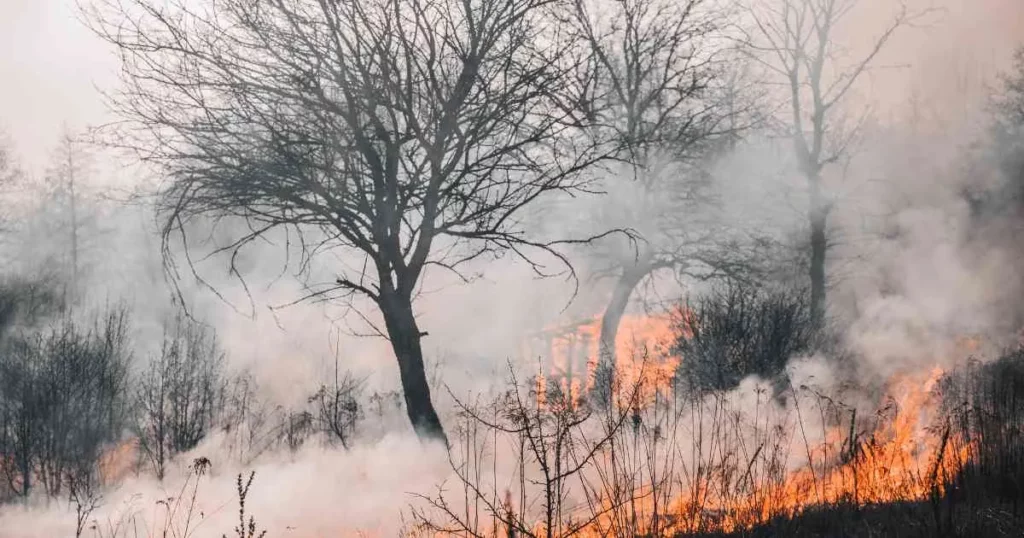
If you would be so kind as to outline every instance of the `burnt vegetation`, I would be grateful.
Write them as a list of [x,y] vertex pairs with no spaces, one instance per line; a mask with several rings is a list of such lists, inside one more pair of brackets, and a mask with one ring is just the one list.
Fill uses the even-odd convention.
[[[616,389],[615,404],[572,396],[556,385],[526,383],[512,376],[509,391],[491,403],[461,403],[454,434],[460,444],[451,457],[452,478],[413,504],[411,535],[530,536],[622,536],[727,537],[812,536],[860,537],[879,536],[1018,536],[1024,519],[1021,503],[1021,388],[1024,360],[1019,350],[984,365],[972,359],[934,381],[940,412],[930,418],[920,440],[932,448],[918,462],[907,462],[919,450],[899,446],[899,432],[877,426],[918,421],[920,409],[909,400],[892,399],[862,416],[855,407],[810,386],[793,386],[784,372],[757,353],[725,370],[730,376],[698,377],[688,371],[674,381],[686,383],[685,390],[658,393],[642,380]],[[733,400],[718,386],[735,384],[733,375],[744,370],[753,375],[782,377],[782,389],[766,384],[753,408]],[[812,463],[807,473],[795,481],[786,462],[806,456]],[[765,308],[766,326],[779,314]],[[749,322],[746,312],[739,312],[734,323]],[[787,401],[788,412],[775,405],[780,399]],[[841,433],[830,439],[824,430]]]
[[[848,106],[895,36],[928,18],[899,1],[859,53],[839,42],[859,0],[94,0],[84,5],[84,20],[120,59],[120,87],[108,96],[119,121],[95,132],[96,139],[157,174],[151,202],[168,294],[151,316],[97,293],[101,254],[108,206],[87,189],[89,152],[66,132],[43,181],[33,185],[6,147],[0,147],[0,187],[15,200],[0,218],[0,236],[14,259],[0,285],[0,509],[60,503],[75,513],[75,537],[138,537],[141,522],[159,536],[198,536],[205,517],[200,487],[231,469],[328,450],[356,456],[386,435],[395,415],[429,451],[447,454],[448,481],[389,506],[406,511],[406,536],[538,537],[1021,536],[1024,525],[1024,352],[1019,341],[998,340],[999,352],[952,351],[945,370],[891,365],[968,324],[940,328],[929,312],[897,313],[892,331],[913,345],[886,351],[868,367],[865,346],[893,344],[862,338],[855,317],[878,313],[833,297],[845,270],[864,260],[843,257],[840,216],[854,208],[848,174],[873,122]],[[584,286],[602,287],[582,377],[576,356],[564,357],[569,375],[511,359],[500,391],[466,395],[427,374],[433,361],[422,298],[434,282],[482,279],[486,262],[512,258],[540,277],[566,277],[574,301]],[[396,391],[380,391],[346,368],[342,353],[294,398],[280,398],[259,368],[241,368],[217,323],[192,307],[192,285],[223,298],[202,264],[216,264],[251,299],[262,255],[282,252],[301,289],[288,305],[309,302],[341,306],[351,333],[385,340],[397,368]],[[987,130],[974,145],[966,174],[987,175],[954,195],[966,208],[964,253],[998,248],[1005,266],[1024,260],[1024,48],[993,93]],[[740,145],[756,141],[783,155],[798,186],[796,228],[782,232],[736,218],[720,175]],[[100,520],[105,495],[134,474],[165,487],[156,522],[132,508]],[[236,475],[238,518],[230,536],[262,538],[292,530],[262,526],[254,471]],[[628,315],[672,311],[665,346],[621,345]],[[1010,270],[997,305],[1000,334],[1024,327],[1020,270]],[[878,270],[882,300],[898,296],[892,271]],[[580,219],[568,214],[580,199],[597,200]]]

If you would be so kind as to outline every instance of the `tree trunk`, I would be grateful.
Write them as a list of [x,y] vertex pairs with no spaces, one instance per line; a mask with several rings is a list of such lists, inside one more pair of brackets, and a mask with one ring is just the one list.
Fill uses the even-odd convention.
[[408,417],[418,437],[423,440],[441,441],[447,445],[447,439],[439,418],[432,403],[426,375],[421,344],[422,335],[414,317],[411,302],[394,293],[389,297],[382,297],[381,307],[391,345],[397,359]]
[[819,179],[810,179],[810,209],[809,213],[811,257],[809,271],[811,286],[810,308],[811,320],[816,328],[823,326],[826,306],[826,291],[825,268],[827,244],[826,232],[828,209],[821,195]]
[[616,343],[619,327],[633,291],[643,278],[651,272],[652,268],[649,255],[644,254],[632,267],[625,267],[616,282],[611,298],[602,316],[599,340],[599,350],[595,389],[603,392],[605,397],[610,397],[616,362]]

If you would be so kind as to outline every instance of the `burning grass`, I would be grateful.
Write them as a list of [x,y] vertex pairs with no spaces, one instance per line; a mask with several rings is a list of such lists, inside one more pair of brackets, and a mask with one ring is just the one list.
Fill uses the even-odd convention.
[[[747,378],[734,390],[695,391],[678,383],[679,357],[671,344],[673,317],[628,320],[622,332],[610,406],[592,403],[590,371],[596,364],[596,324],[582,324],[573,333],[576,343],[552,342],[553,354],[547,374],[522,382],[513,374],[507,393],[479,404],[460,403],[450,454],[451,478],[431,494],[421,493],[414,502],[407,536],[639,537],[884,536],[1015,536],[1022,523],[1021,485],[1024,481],[1024,353],[1013,353],[994,363],[971,362],[950,371],[937,367],[911,369],[890,378],[877,390],[853,389],[820,373],[835,370],[822,358],[793,363],[783,381]],[[126,442],[107,454],[101,469],[106,477],[122,476],[135,448]],[[245,515],[234,532],[256,532]],[[270,526],[268,536],[297,533]],[[258,503],[245,508],[263,521]],[[338,528],[339,537],[357,534],[356,529]]]
[[[646,404],[653,402],[655,391],[661,391],[664,397],[670,389],[680,360],[671,351],[683,310],[649,316],[635,315],[623,315],[615,345],[614,377],[619,384],[626,386],[639,385],[644,392],[640,399]],[[601,319],[592,319],[567,326],[553,328],[543,334],[532,350],[548,362],[541,365],[541,371],[536,378],[536,394],[543,404],[550,383],[556,383],[559,394],[567,396],[570,401],[577,402],[594,391],[597,381],[600,361],[599,350]],[[645,349],[645,357],[640,357],[634,351],[640,348]],[[646,357],[657,357],[646,361]]]
[[[504,528],[503,532],[531,536],[687,536],[714,533],[743,535],[769,526],[811,518],[825,507],[928,506],[950,496],[948,489],[973,454],[976,441],[964,438],[937,414],[940,400],[936,388],[942,372],[934,371],[923,378],[908,376],[894,383],[876,414],[861,425],[850,410],[843,425],[834,419],[847,410],[807,389],[793,389],[782,406],[765,388],[752,387],[756,401],[751,414],[740,410],[748,401],[717,393],[697,400],[672,401],[660,398],[650,406],[638,406],[640,392],[634,388],[626,398],[635,405],[600,414],[588,410],[585,402],[545,400],[540,407],[517,395],[506,400],[501,410],[489,410],[498,420],[483,419],[486,410],[466,409],[466,420],[481,420],[517,449],[503,458],[518,462],[518,469],[492,482],[480,472],[489,467],[478,460],[452,462],[471,503],[490,517],[458,511],[442,494],[428,499],[435,512],[421,512],[421,518],[430,533],[463,532],[486,537],[495,531],[480,521]],[[501,448],[499,444],[487,444],[485,435],[465,440],[478,454]],[[501,498],[488,494],[510,478],[514,484]],[[446,526],[433,525],[439,512],[448,520]]]
[[[1018,427],[1004,410],[1024,400],[1016,385],[1024,376],[1006,376],[1008,368],[949,372],[938,366],[911,369],[890,377],[879,391],[852,390],[852,403],[842,402],[842,383],[813,383],[813,376],[790,370],[782,383],[749,378],[733,391],[686,391],[674,382],[680,359],[666,352],[673,346],[654,341],[659,331],[625,332],[619,346],[613,406],[593,406],[586,392],[564,376],[580,358],[559,354],[574,346],[555,342],[551,374],[538,376],[529,393],[517,389],[490,408],[463,406],[463,421],[483,427],[489,434],[461,438],[467,452],[492,455],[491,467],[478,458],[453,460],[453,468],[463,488],[465,506],[458,509],[439,491],[418,514],[422,534],[509,535],[556,537],[581,536],[856,536],[1013,535],[1021,495],[1015,484],[993,501],[965,506],[961,501],[972,477],[995,462],[1020,470]],[[622,349],[638,343],[655,352],[623,354]],[[797,369],[830,368],[820,361],[808,360]],[[1012,464],[991,453],[1007,446]],[[951,405],[957,396],[971,395],[970,404]],[[516,461],[515,466],[499,471],[496,461]],[[589,379],[598,360],[586,355]],[[575,338],[596,326],[584,324],[570,338]],[[972,353],[973,347],[958,346],[957,352]],[[992,409],[1003,409],[1002,417],[992,418]]]

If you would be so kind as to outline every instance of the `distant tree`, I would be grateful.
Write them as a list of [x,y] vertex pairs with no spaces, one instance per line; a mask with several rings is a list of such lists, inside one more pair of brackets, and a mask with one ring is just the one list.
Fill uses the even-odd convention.
[[[8,195],[12,189],[23,177],[23,172],[18,163],[6,134],[1,128],[0,131],[0,194]],[[0,215],[0,226],[6,229],[9,224],[11,209],[6,207]],[[4,195],[4,199],[8,198]]]
[[44,271],[34,277],[9,277],[0,281],[0,341],[21,329],[36,328],[63,310],[63,297],[55,288],[55,284]]
[[991,141],[991,153],[997,164],[1004,180],[1002,192],[997,195],[1000,202],[1013,204],[1016,211],[1024,211],[1024,46],[1015,51],[1013,65],[1001,76],[1001,82],[992,100],[993,121],[990,129]]
[[138,414],[137,432],[141,451],[153,467],[158,479],[163,479],[167,463],[176,455],[194,448],[212,429],[221,409],[224,392],[223,368],[224,356],[213,334],[197,322],[183,316],[176,319],[167,331],[159,354],[148,366],[140,381],[136,398]]
[[94,156],[84,142],[70,130],[65,129],[52,152],[49,163],[41,177],[21,176],[6,203],[12,204],[9,214],[14,215],[7,227],[9,233],[3,239],[11,247],[12,271],[19,273],[43,272],[65,297],[64,306],[70,308],[80,305],[85,291],[84,280],[88,277],[89,269],[96,264],[98,253],[109,227],[104,221],[106,206],[102,203],[94,182]]
[[989,115],[985,129],[973,144],[971,157],[962,171],[964,181],[961,187],[960,194],[970,210],[969,226],[965,228],[966,244],[973,248],[993,249],[1009,256],[1007,267],[1009,271],[1001,280],[1001,298],[992,305],[999,313],[996,317],[1009,331],[1017,331],[1024,323],[1024,311],[1020,307],[1019,297],[1024,289],[1024,273],[1009,268],[1018,265],[1024,258],[1024,243],[1020,239],[1024,230],[1024,46],[1015,51],[1012,64],[1000,75],[989,96]]
[[71,131],[65,128],[52,155],[52,160],[42,183],[37,217],[40,228],[31,232],[32,238],[43,233],[46,237],[46,244],[55,250],[50,253],[56,266],[60,268],[61,278],[66,282],[69,306],[81,299],[82,283],[88,265],[87,252],[95,247],[98,239],[103,233],[99,216],[102,210],[90,188],[93,156],[82,141]]
[[994,98],[994,111],[998,113],[996,120],[1007,133],[1014,133],[1020,135],[1019,131],[1024,125],[1024,46],[1020,46],[1014,52],[1012,65],[1000,78],[1001,82],[998,92]]
[[81,490],[91,487],[97,479],[97,465],[104,450],[120,440],[127,422],[128,363],[129,359],[127,312],[114,308],[91,329],[69,320],[59,320],[48,329],[5,336],[0,357],[0,452],[14,464],[0,466],[9,490],[16,495],[26,497],[39,485],[50,495],[58,495],[72,486]]
[[898,29],[924,13],[911,13],[903,1],[891,2],[892,19],[872,41],[866,51],[858,57],[851,57],[849,49],[834,41],[835,36],[852,11],[863,2],[859,0],[753,0],[750,4],[750,14],[753,22],[746,46],[752,58],[767,71],[771,78],[781,84],[785,93],[785,104],[780,122],[793,147],[800,173],[806,181],[808,197],[810,306],[813,321],[820,326],[824,321],[826,305],[826,256],[828,248],[828,218],[837,200],[825,179],[829,167],[842,164],[860,134],[866,114],[853,115],[843,107],[855,86],[869,70],[877,57]]
[[671,271],[682,277],[709,278],[737,272],[746,260],[736,235],[712,218],[717,202],[708,168],[716,155],[728,148],[747,120],[735,76],[727,67],[723,28],[726,14],[713,2],[702,0],[641,0],[609,1],[576,1],[574,14],[594,66],[588,88],[587,111],[617,144],[619,165],[607,177],[608,196],[600,218],[636,231],[638,242],[606,242],[603,248],[593,250],[600,257],[598,275],[615,280],[612,294],[602,316],[599,345],[602,372],[612,371],[619,324],[636,289],[660,272]]
[[50,171],[51,194],[66,217],[67,231],[69,278],[71,294],[75,294],[77,290],[79,277],[79,230],[80,226],[77,188],[82,172],[82,156],[70,132],[65,131],[61,136],[55,159],[55,167]]
[[0,185],[8,185],[21,175],[21,171],[5,136],[0,131]]
[[585,192],[588,178],[582,173],[605,156],[603,144],[581,134],[587,120],[577,107],[581,64],[556,3],[545,0],[361,0],[334,2],[228,0],[199,6],[187,1],[110,0],[89,12],[99,34],[120,50],[125,87],[113,102],[130,127],[119,141],[159,168],[167,180],[161,190],[165,245],[178,233],[187,246],[186,225],[205,216],[244,219],[252,230],[226,249],[235,252],[277,228],[297,230],[309,255],[322,250],[342,251],[357,261],[337,268],[333,284],[315,287],[310,296],[325,300],[368,298],[384,321],[375,331],[389,339],[397,360],[409,419],[421,438],[446,438],[432,401],[424,367],[421,330],[413,307],[425,270],[431,266],[457,272],[469,261],[509,251],[526,259],[538,251],[556,255],[560,241],[533,239],[525,234],[522,220],[535,201],[556,194]]

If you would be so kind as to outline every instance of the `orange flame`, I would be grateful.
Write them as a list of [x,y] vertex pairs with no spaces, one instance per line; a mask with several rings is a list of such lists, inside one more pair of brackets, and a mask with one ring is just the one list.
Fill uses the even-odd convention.
[[138,457],[138,439],[130,438],[112,447],[103,453],[98,464],[99,474],[102,483],[109,484],[118,483],[134,471]]
[[[794,433],[788,440],[801,464],[793,469],[766,470],[759,479],[738,480],[728,492],[714,478],[688,477],[692,481],[670,499],[658,500],[658,491],[633,491],[630,509],[634,516],[632,532],[647,535],[674,536],[680,533],[714,530],[729,532],[765,523],[778,516],[796,516],[810,507],[841,503],[862,505],[902,501],[917,501],[943,495],[950,479],[966,464],[978,439],[967,441],[952,433],[948,423],[937,431],[932,427],[939,422],[939,400],[934,390],[944,371],[937,367],[929,371],[903,374],[890,379],[880,410],[869,421],[868,431],[860,431],[856,413],[848,414],[844,425],[833,421],[818,441],[810,441],[806,432]],[[671,352],[679,312],[658,316],[625,316],[616,340],[615,375],[620,387],[642,386],[640,406],[650,405],[658,395],[668,396],[676,368],[682,359]],[[549,368],[537,376],[538,405],[545,406],[548,383],[557,382],[572,402],[577,402],[582,393],[593,389],[599,357],[600,321],[594,320],[555,332],[549,344]],[[605,514],[595,519],[580,535],[584,536],[615,535],[615,494],[601,490],[598,505]],[[978,340],[966,337],[957,343],[969,352],[977,350]],[[748,474],[763,444],[746,465]],[[635,523],[647,513],[647,523]]]
[[[614,377],[616,386],[620,389],[616,395],[620,400],[626,397],[621,388],[641,387],[640,401],[651,402],[657,394],[666,395],[680,360],[670,351],[676,337],[674,327],[678,311],[654,316],[624,315],[620,322],[615,341]],[[600,359],[601,319],[592,319],[567,327],[551,329],[541,338],[546,338],[540,355],[549,362],[542,366],[536,380],[537,401],[540,406],[546,405],[548,384],[555,381],[568,402],[578,403],[581,397],[594,389]]]
[[[943,494],[946,482],[968,461],[971,445],[952,437],[948,428],[938,432],[930,431],[938,408],[933,390],[944,371],[936,368],[925,375],[907,375],[893,381],[888,391],[889,402],[872,432],[864,439],[851,438],[850,431],[841,426],[832,427],[817,446],[808,448],[807,464],[787,474],[781,482],[750,488],[746,495],[727,499],[717,498],[714,491],[699,490],[698,495],[688,495],[676,499],[671,510],[681,516],[694,514],[698,505],[702,512],[724,514],[715,526],[727,531],[754,526],[778,516],[793,516],[812,506],[845,503],[861,505],[901,501],[916,501]],[[675,532],[700,530],[701,522],[693,517],[679,517],[670,530]]]

